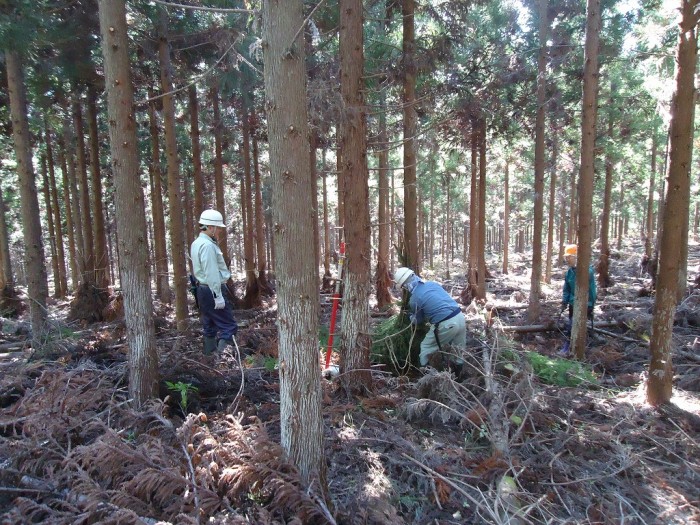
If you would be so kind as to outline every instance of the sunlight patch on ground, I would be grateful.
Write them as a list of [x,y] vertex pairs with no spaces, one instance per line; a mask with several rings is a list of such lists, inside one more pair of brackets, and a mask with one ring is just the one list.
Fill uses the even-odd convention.
[[[670,403],[676,406],[680,410],[700,416],[700,395],[697,393],[674,388],[672,397]],[[638,408],[652,408],[646,398],[646,381],[641,381],[635,390],[623,392],[614,397],[616,400],[629,403]]]

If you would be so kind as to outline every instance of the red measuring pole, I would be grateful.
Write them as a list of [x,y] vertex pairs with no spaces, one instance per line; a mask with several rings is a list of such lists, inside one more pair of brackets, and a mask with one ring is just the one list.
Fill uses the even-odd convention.
[[329,368],[332,349],[333,345],[338,307],[341,296],[341,287],[343,268],[345,256],[345,243],[341,241],[338,265],[338,275],[336,281],[335,292],[332,299],[332,308],[329,332],[328,344],[325,362],[325,369]]

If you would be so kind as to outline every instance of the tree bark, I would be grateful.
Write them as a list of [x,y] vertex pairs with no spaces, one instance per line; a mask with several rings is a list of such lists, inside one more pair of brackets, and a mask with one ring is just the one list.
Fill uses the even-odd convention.
[[649,184],[648,196],[647,200],[645,236],[645,254],[648,260],[652,257],[652,250],[653,242],[652,242],[654,227],[654,193],[656,169],[656,160],[658,148],[658,130],[656,125],[652,134],[651,169]]
[[270,162],[273,200],[272,219],[275,248],[275,271],[278,276],[278,309],[281,443],[293,463],[298,467],[302,482],[307,485],[319,484],[323,496],[327,494],[318,345],[318,273],[314,268],[313,251],[298,249],[306,244],[313,229],[309,191],[310,173],[308,150],[309,131],[306,107],[306,79],[303,37],[296,31],[303,23],[302,0],[264,0],[263,7],[264,46],[264,75],[270,146]]
[[415,0],[402,0],[403,33],[402,44],[404,81],[403,82],[403,153],[404,195],[404,235],[405,253],[407,257],[407,266],[411,267],[416,273],[420,273],[420,268],[418,238],[418,213],[415,138],[417,129],[416,96],[415,35]]
[[509,159],[506,158],[504,178],[504,222],[503,245],[503,263],[502,270],[503,274],[508,274],[509,260],[510,226],[509,224],[510,220],[510,207],[509,184],[509,169],[510,163]]
[[74,219],[73,207],[71,201],[71,188],[69,172],[67,167],[66,150],[63,139],[59,138],[58,158],[62,173],[63,198],[66,217],[66,227],[68,240],[69,264],[71,280],[71,289],[76,290],[79,283],[79,270],[76,239],[77,229]]
[[56,233],[55,241],[56,247],[56,253],[58,268],[58,284],[56,298],[64,298],[68,292],[66,271],[65,250],[63,239],[63,232],[56,180],[55,171],[55,161],[53,153],[53,146],[50,132],[48,126],[45,129],[45,140],[48,168],[50,197],[54,216],[53,220]]
[[6,217],[7,213],[3,192],[0,187],[0,294],[4,294],[4,291],[7,286],[14,288],[14,280],[9,241],[9,236]]
[[392,297],[389,291],[391,285],[390,268],[390,221],[389,196],[390,192],[389,183],[389,158],[386,113],[386,88],[382,86],[380,94],[380,105],[378,123],[378,192],[378,232],[376,273],[375,277],[377,305],[380,310],[392,304]]
[[[597,268],[598,272],[598,283],[601,288],[606,288],[612,285],[609,274],[609,259],[610,255],[609,236],[609,229],[613,180],[613,167],[614,161],[610,147],[606,150],[605,165],[605,181],[603,210],[601,220],[601,247],[600,256]],[[609,108],[607,132],[611,145],[614,143],[614,118],[613,114],[614,106],[614,96],[616,89],[615,83],[611,81],[610,92],[610,96],[608,100]]]
[[[163,198],[162,175],[160,160],[160,149],[159,130],[154,101],[150,101],[148,110],[151,145],[151,156],[149,164],[149,170],[151,177],[151,203],[153,227],[153,264],[155,275],[156,295],[160,301],[166,304],[170,304],[172,297],[168,277],[169,275]],[[149,91],[149,99],[153,93]]]
[[63,124],[63,139],[65,147],[65,157],[67,166],[68,180],[70,191],[70,200],[75,231],[74,235],[76,264],[75,284],[74,287],[76,291],[84,280],[84,273],[86,272],[84,248],[82,218],[80,196],[78,189],[76,170],[75,153],[75,140],[69,116],[69,109],[66,101],[64,109],[65,118]]
[[343,306],[341,358],[342,383],[347,392],[364,393],[371,389],[371,378],[369,357],[371,342],[369,322],[370,268],[370,234],[368,172],[366,152],[366,112],[363,95],[363,12],[361,0],[340,0],[340,45],[341,93],[345,113],[341,119],[340,129],[342,156],[342,174],[345,184],[344,202],[346,215],[344,221],[347,247],[344,302]]
[[118,230],[120,280],[124,301],[124,307],[129,349],[129,394],[137,408],[158,395],[158,359],[156,351],[148,257],[147,232],[143,194],[141,189],[136,124],[133,107],[133,90],[130,71],[125,1],[121,0],[98,0],[107,100],[110,142],[113,172],[115,215]]
[[160,21],[159,48],[159,55],[163,109],[166,153],[168,172],[168,196],[170,212],[170,230],[171,252],[173,271],[173,283],[175,291],[175,315],[178,331],[185,331],[188,313],[187,298],[187,274],[185,260],[186,249],[184,243],[182,203],[182,193],[177,149],[174,100],[172,93],[172,73],[169,43],[166,33],[168,20],[166,13],[162,11]]
[[194,197],[194,210],[195,222],[198,220],[204,208],[203,199],[204,186],[202,172],[200,137],[199,124],[199,111],[196,84],[189,87],[188,92],[190,115],[190,134],[192,145],[192,153]]
[[545,152],[545,121],[546,99],[547,35],[548,31],[547,12],[548,0],[538,0],[539,33],[538,68],[536,95],[537,105],[535,132],[535,174],[533,208],[534,207],[532,264],[528,312],[527,317],[530,322],[534,322],[539,318],[541,308],[540,299],[542,272],[542,239],[544,204]]
[[242,101],[241,117],[242,129],[242,158],[244,183],[241,188],[242,210],[245,215],[244,244],[244,251],[246,282],[246,289],[243,301],[243,307],[248,309],[257,307],[261,305],[261,292],[256,273],[255,260],[255,231],[253,201],[253,193],[251,171],[250,146],[250,128],[246,103]]
[[478,208],[478,246],[477,253],[478,263],[477,286],[477,298],[481,300],[486,300],[486,268],[485,257],[486,247],[485,243],[486,231],[485,209],[486,197],[486,122],[485,118],[481,118],[479,125],[479,186],[478,197],[479,201]]
[[25,248],[25,263],[27,282],[27,293],[30,310],[33,348],[40,348],[42,343],[47,320],[46,301],[48,293],[48,287],[40,220],[40,215],[32,156],[32,151],[27,116],[27,107],[25,87],[20,56],[17,52],[5,49],[5,59],[12,126],[20,190],[21,214]]
[[478,155],[478,143],[479,137],[478,120],[473,116],[470,121],[471,125],[471,176],[469,206],[469,243],[468,280],[468,287],[471,291],[469,297],[469,302],[477,296],[478,282],[478,245],[479,231],[478,227],[479,209]]
[[42,154],[40,161],[41,165],[42,189],[44,200],[46,222],[48,227],[50,254],[52,270],[54,291],[54,297],[58,297],[61,295],[58,260],[56,246],[56,231],[54,223],[53,209],[50,194],[49,181],[46,156]]
[[267,261],[265,241],[265,227],[264,206],[262,196],[262,183],[259,162],[259,156],[257,136],[258,120],[254,108],[251,117],[251,134],[253,150],[253,162],[255,193],[255,230],[258,276],[258,283],[263,294],[270,294],[272,293],[267,276]]
[[325,147],[322,151],[322,182],[323,216],[324,242],[324,255],[323,259],[324,273],[323,279],[324,283],[331,277],[330,268],[330,229],[328,204],[327,175],[328,177],[326,158],[326,151]]
[[559,150],[559,141],[556,126],[552,125],[552,152],[550,170],[550,183],[548,213],[547,244],[546,266],[545,273],[545,283],[551,284],[553,259],[555,219],[556,209],[555,205],[557,184],[557,170]]
[[87,110],[90,144],[90,159],[92,190],[92,205],[94,224],[94,253],[96,284],[99,288],[106,289],[109,285],[109,263],[106,245],[104,210],[102,195],[102,178],[100,166],[99,141],[96,100],[97,96],[93,86],[89,85],[88,89]]
[[591,227],[593,183],[595,168],[595,146],[597,107],[598,71],[598,53],[601,19],[600,0],[588,0],[585,47],[584,54],[584,77],[583,81],[581,159],[579,188],[578,243],[578,253],[574,309],[571,337],[571,346],[577,359],[583,360],[585,356],[587,307],[589,292],[589,269],[591,258]]
[[681,19],[676,61],[676,85],[671,107],[670,140],[670,150],[663,218],[663,230],[660,243],[656,294],[650,342],[651,357],[647,387],[647,399],[650,404],[657,405],[669,402],[672,395],[673,370],[671,353],[672,347],[672,331],[676,308],[678,280],[681,264],[682,234],[687,226],[692,155],[695,90],[694,86],[697,58],[696,12],[698,0],[681,0]]
[[82,107],[77,94],[73,102],[73,120],[75,129],[77,170],[78,196],[79,194],[82,229],[82,250],[85,269],[81,283],[94,286],[95,282],[95,266],[93,225],[90,204],[90,190],[87,172],[87,164],[85,150],[85,137],[82,114]]
[[[224,223],[227,224],[227,216],[224,196],[223,165],[222,148],[223,150],[222,138],[223,124],[220,112],[220,105],[218,84],[214,83],[211,89],[211,93],[214,121],[213,125],[215,149],[214,170],[215,206],[224,218]],[[228,233],[220,240],[220,246],[227,266],[230,266],[231,258],[228,246]]]

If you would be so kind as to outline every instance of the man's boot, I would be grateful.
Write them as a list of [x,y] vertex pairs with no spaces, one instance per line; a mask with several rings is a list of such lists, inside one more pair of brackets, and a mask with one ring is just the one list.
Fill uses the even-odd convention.
[[231,338],[227,339],[218,339],[217,349],[219,353],[223,353],[227,346],[233,346],[233,341]]
[[213,353],[217,350],[217,342],[216,337],[212,337],[204,336],[204,355],[209,355]]

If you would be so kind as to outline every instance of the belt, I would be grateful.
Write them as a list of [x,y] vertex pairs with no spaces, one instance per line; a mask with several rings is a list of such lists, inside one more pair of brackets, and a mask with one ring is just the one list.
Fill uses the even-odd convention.
[[458,307],[456,307],[455,310],[448,315],[440,321],[434,323],[436,326],[443,322],[452,318],[461,313],[461,309]]

